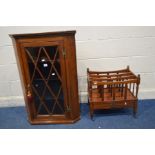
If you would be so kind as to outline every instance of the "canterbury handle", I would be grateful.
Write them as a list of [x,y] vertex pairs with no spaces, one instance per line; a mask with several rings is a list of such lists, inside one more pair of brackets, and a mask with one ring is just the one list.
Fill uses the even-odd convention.
[[31,103],[32,101],[32,95],[30,89],[30,85],[28,83],[27,90],[27,95],[26,93],[28,101]]

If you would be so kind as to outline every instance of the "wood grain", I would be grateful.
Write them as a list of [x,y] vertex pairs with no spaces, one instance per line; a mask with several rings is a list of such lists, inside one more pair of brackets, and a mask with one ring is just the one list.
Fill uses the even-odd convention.
[[109,71],[105,72],[99,71],[91,71],[87,68],[88,94],[88,101],[90,105],[90,115],[92,119],[94,110],[99,109],[104,109],[123,108],[133,108],[133,111],[135,115],[137,111],[137,109],[138,93],[140,81],[140,75],[136,76],[132,71],[131,72],[128,65],[126,69],[125,69],[114,71]]
[[[73,123],[80,119],[80,110],[78,94],[77,70],[76,59],[75,35],[76,31],[65,31],[61,32],[51,32],[43,33],[21,34],[17,34],[9,35],[12,39],[15,50],[18,68],[19,68],[21,81],[22,85],[25,102],[27,109],[29,122],[32,124],[42,124],[59,123],[63,124],[68,123]],[[62,84],[62,88],[64,96],[64,102],[65,110],[64,114],[55,115],[50,113],[44,100],[43,97],[38,94],[36,90],[32,85],[32,80],[30,76],[30,73],[28,65],[28,57],[34,65],[37,71],[41,77],[50,93],[56,101],[58,97],[54,95],[46,80],[39,69],[36,66],[38,59],[34,60],[28,53],[25,49],[28,47],[39,47],[43,49],[46,56],[47,56],[48,62],[52,65],[53,62],[48,55],[48,51],[43,47],[47,46],[57,46],[59,49],[59,53],[60,61],[59,61],[61,69],[61,78],[58,74],[59,79]],[[44,106],[48,113],[47,115],[38,114],[38,111],[35,106],[35,100],[33,100],[34,96],[33,91],[39,99],[43,103],[40,103]],[[65,57],[63,54],[63,49],[65,52]],[[33,94],[31,97],[31,93]],[[45,95],[45,89],[44,92]]]

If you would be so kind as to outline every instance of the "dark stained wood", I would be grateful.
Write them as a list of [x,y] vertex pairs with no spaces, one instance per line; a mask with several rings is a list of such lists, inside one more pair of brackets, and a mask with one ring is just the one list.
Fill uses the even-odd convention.
[[[65,31],[63,32],[50,32],[46,33],[24,34],[19,34],[9,35],[12,39],[15,52],[22,85],[25,102],[28,114],[28,119],[31,124],[40,124],[59,123],[63,124],[68,123],[73,123],[80,119],[80,110],[78,94],[77,70],[76,61],[75,35],[76,31]],[[48,60],[49,64],[54,68],[55,68],[53,64],[57,59],[51,60],[45,48],[47,46],[54,46],[58,47],[59,51],[59,61],[61,69],[61,78],[55,69],[55,71],[58,76],[58,79],[61,81],[62,85],[58,92],[57,96],[53,92],[48,83],[50,72],[51,74],[51,68],[46,80],[42,73],[38,68],[36,63],[38,62],[39,52],[36,59],[32,58],[28,51],[25,49],[28,47],[38,47],[43,50]],[[43,96],[40,96],[37,91],[32,84],[32,80],[34,76],[34,72],[31,78],[30,75],[28,65],[28,56],[29,59],[35,67],[36,71],[37,71],[49,92],[52,97],[56,101],[55,104],[61,108],[58,101],[57,102],[57,97],[62,89],[64,96],[64,114],[54,114],[50,112],[44,100],[45,89],[43,89]],[[36,109],[34,102],[34,97],[33,95],[37,96],[41,102],[41,106],[44,106],[48,114],[44,115],[38,113],[39,109]],[[65,56],[64,53],[62,53],[65,52]]]
[[12,38],[16,39],[20,39],[25,38],[23,39],[27,38],[29,39],[32,38],[45,37],[49,37],[64,36],[68,36],[73,35],[74,36],[76,32],[77,31],[72,30],[74,31],[66,31],[52,32],[48,32],[38,33],[34,33],[20,34],[10,34],[9,36]]
[[90,115],[92,119],[93,117],[94,110],[99,109],[103,109],[122,108],[133,108],[133,111],[135,115],[137,111],[138,93],[140,81],[140,75],[136,76],[131,70],[130,72],[129,65],[126,69],[114,71],[100,72],[102,71],[96,72],[98,71],[91,71],[87,69],[88,89],[88,101],[90,105]]

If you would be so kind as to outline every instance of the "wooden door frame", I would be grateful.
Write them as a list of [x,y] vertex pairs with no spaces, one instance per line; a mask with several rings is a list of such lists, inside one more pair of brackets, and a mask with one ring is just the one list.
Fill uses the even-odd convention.
[[[61,50],[65,48],[64,46],[64,42],[63,40],[59,40],[57,41],[48,41],[50,42],[45,41],[39,42],[41,41],[34,41],[22,43],[20,43],[21,54],[23,65],[25,77],[25,90],[27,90],[27,86],[30,82],[30,75],[28,65],[27,59],[24,47],[31,47],[52,46],[58,46]],[[40,116],[36,115],[35,106],[36,105],[32,104],[34,106],[29,106],[28,100],[27,102],[29,110],[27,111],[32,111],[33,109],[34,114],[35,115],[30,117],[32,117],[40,119],[45,118],[47,117],[52,119],[53,116],[54,120],[56,117],[61,117],[57,119],[68,118],[69,118],[70,114],[66,112],[66,105],[68,105],[67,87],[66,67],[65,59],[63,58],[62,51],[61,53],[59,49],[60,66],[61,68],[61,75],[62,79],[63,79],[61,83],[62,83],[62,87],[64,96],[64,114],[62,115],[44,115]],[[32,93],[32,89],[31,87],[31,91]],[[32,115],[32,113],[29,114]],[[63,66],[62,64],[63,62]]]

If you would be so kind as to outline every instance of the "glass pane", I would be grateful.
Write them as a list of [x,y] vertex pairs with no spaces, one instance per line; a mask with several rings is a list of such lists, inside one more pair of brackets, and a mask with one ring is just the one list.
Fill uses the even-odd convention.
[[56,114],[62,114],[63,112],[63,110],[61,106],[63,103],[63,101],[62,100],[58,100],[59,104],[55,104],[55,105],[53,113]]
[[58,47],[56,46],[47,46],[45,47],[29,47],[25,48],[25,51],[27,56],[29,71],[31,82],[33,96],[36,109],[37,113],[41,115],[45,115],[64,114],[64,97],[62,89],[61,69],[60,64]]

